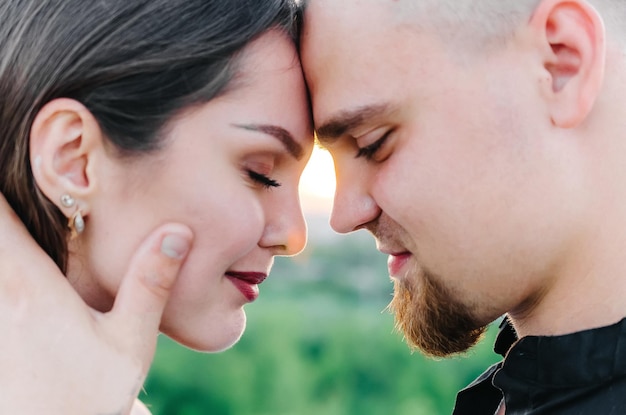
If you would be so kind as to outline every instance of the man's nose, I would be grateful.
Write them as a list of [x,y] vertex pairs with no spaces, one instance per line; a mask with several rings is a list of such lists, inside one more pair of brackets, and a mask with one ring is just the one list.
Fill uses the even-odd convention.
[[380,209],[374,199],[369,192],[369,182],[367,172],[360,172],[355,165],[347,166],[343,169],[336,168],[337,183],[330,223],[331,227],[337,232],[342,233],[348,233],[359,229],[377,218],[380,214]]

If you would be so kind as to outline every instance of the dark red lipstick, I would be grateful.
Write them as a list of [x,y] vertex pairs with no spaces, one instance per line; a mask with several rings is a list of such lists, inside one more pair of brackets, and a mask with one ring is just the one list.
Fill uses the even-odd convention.
[[254,272],[242,272],[228,271],[225,275],[243,295],[249,302],[251,302],[257,299],[259,294],[258,284],[260,284],[267,278],[267,274]]

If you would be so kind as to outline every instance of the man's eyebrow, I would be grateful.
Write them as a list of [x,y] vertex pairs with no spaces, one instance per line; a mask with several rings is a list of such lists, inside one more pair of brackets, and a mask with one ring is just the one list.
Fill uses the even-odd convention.
[[344,111],[322,124],[316,131],[316,135],[321,145],[326,145],[330,144],[340,137],[352,131],[370,119],[391,112],[389,104],[376,104],[356,108],[356,109]]
[[289,154],[293,156],[296,160],[301,160],[304,154],[304,151],[302,147],[287,130],[279,126],[262,124],[233,124],[235,127],[250,131],[260,132],[264,134],[272,136],[278,139],[284,146]]

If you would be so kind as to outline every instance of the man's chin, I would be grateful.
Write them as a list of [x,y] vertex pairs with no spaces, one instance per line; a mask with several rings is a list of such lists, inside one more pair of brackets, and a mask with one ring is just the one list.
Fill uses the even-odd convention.
[[466,306],[454,300],[453,296],[430,275],[421,275],[418,290],[415,285],[396,280],[394,297],[388,308],[395,314],[396,328],[403,334],[409,346],[419,350],[426,355],[439,358],[451,356],[465,352],[478,343],[486,331],[486,326],[477,323]]
[[467,331],[445,332],[424,325],[416,324],[408,325],[400,321],[396,320],[396,328],[403,333],[410,348],[418,350],[425,355],[436,358],[443,358],[461,354],[467,351],[477,344],[482,338],[486,330],[485,326]]

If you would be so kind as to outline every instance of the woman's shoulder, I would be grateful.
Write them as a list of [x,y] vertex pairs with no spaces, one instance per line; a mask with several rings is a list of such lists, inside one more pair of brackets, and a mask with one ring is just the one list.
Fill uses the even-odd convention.
[[130,415],[152,415],[148,408],[138,399],[136,399],[131,410]]

